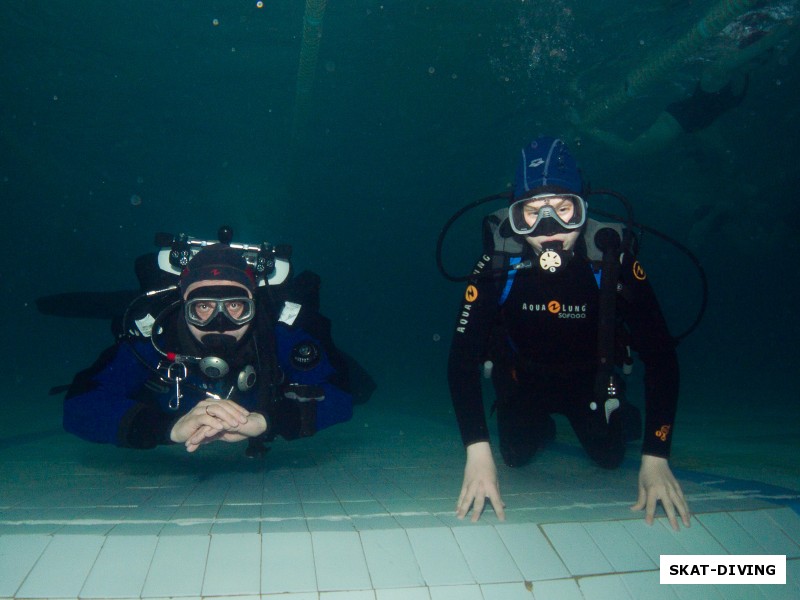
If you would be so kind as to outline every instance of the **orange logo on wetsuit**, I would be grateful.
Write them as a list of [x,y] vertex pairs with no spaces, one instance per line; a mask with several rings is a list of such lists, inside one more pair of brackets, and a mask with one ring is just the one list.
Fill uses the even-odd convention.
[[548,311],[553,314],[558,314],[561,310],[561,305],[558,301],[554,300],[548,302],[547,307]]
[[468,302],[474,302],[478,296],[478,292],[477,288],[473,285],[469,285],[466,289],[465,296],[465,300]]
[[633,262],[632,271],[633,275],[637,280],[641,281],[645,280],[647,276],[645,271],[642,265],[637,261]]
[[655,432],[655,436],[659,438],[663,442],[665,442],[670,432],[671,426],[669,425],[663,425],[660,429]]

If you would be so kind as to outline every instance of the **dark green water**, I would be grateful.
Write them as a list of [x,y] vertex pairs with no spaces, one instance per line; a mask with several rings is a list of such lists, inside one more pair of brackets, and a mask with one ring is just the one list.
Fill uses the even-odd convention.
[[[796,371],[798,327],[798,160],[800,156],[799,69],[790,42],[778,48],[753,72],[746,101],[700,134],[685,135],[652,156],[624,158],[585,138],[573,122],[623,86],[628,75],[669,49],[716,3],[669,0],[619,1],[335,1],[326,8],[316,67],[303,83],[313,84],[307,103],[296,102],[305,3],[295,0],[192,1],[8,1],[0,13],[0,194],[4,258],[0,278],[6,312],[0,347],[13,376],[8,402],[24,415],[32,404],[47,423],[60,419],[58,399],[44,400],[48,387],[65,382],[111,341],[106,323],[41,317],[34,308],[37,296],[65,291],[135,288],[132,258],[151,249],[153,232],[166,231],[211,238],[221,223],[233,225],[237,241],[292,243],[297,268],[314,268],[324,279],[324,310],[333,320],[337,342],[366,365],[386,393],[375,399],[391,407],[393,391],[415,388],[438,406],[447,406],[444,367],[460,286],[446,282],[437,274],[433,251],[440,227],[450,214],[470,200],[503,190],[513,176],[519,146],[545,132],[570,139],[592,185],[617,189],[632,200],[638,218],[691,245],[707,270],[711,287],[708,314],[698,331],[681,346],[687,415],[694,403],[771,405],[798,421],[798,395],[791,373]],[[632,139],[670,102],[688,95],[704,61],[714,59],[717,41],[711,40],[597,124]],[[646,238],[642,256],[676,331],[688,325],[699,302],[699,285],[688,260],[653,238]],[[477,215],[457,228],[446,255],[451,269],[465,271],[481,249]],[[698,210],[717,204],[730,209],[704,236],[690,237]],[[299,105],[304,126],[293,136],[293,118]]]

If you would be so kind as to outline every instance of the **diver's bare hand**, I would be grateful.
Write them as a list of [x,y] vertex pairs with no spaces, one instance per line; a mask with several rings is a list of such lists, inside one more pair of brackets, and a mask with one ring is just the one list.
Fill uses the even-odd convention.
[[268,428],[268,424],[266,418],[262,415],[258,413],[249,413],[246,423],[229,429],[225,428],[219,429],[205,425],[200,428],[189,438],[185,441],[185,445],[188,452],[193,452],[201,446],[215,441],[234,442],[239,442],[252,437],[256,437],[266,432]]
[[247,423],[249,412],[238,404],[230,400],[202,400],[186,414],[179,419],[173,426],[170,432],[170,439],[177,443],[184,443],[202,428],[206,427],[216,431],[234,430]]
[[673,529],[677,531],[679,527],[676,515],[677,510],[685,527],[690,527],[690,512],[680,485],[672,473],[666,458],[659,457],[643,454],[639,475],[638,490],[638,502],[630,508],[635,511],[646,510],[645,520],[649,524],[653,524],[657,503],[660,499]]
[[505,520],[504,503],[500,495],[496,468],[488,442],[477,442],[467,447],[467,459],[462,487],[456,508],[456,516],[460,519],[465,518],[472,506],[472,513],[471,521],[476,522],[480,517],[483,511],[486,499],[488,498],[499,520]]

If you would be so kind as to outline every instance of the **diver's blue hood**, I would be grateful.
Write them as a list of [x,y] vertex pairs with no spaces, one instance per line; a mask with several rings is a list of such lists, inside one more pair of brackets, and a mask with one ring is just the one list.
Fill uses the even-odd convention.
[[521,158],[515,180],[514,200],[536,193],[559,192],[581,195],[583,191],[582,177],[576,161],[562,140],[551,137],[544,136],[538,138],[533,141],[521,151]]

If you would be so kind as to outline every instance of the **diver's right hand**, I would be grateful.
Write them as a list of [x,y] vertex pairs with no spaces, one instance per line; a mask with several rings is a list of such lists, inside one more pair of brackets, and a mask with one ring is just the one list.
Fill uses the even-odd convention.
[[459,519],[463,519],[472,507],[473,514],[470,521],[475,522],[480,518],[483,511],[486,499],[488,498],[499,520],[505,520],[504,503],[500,495],[496,468],[488,442],[477,442],[467,447],[467,459],[462,487],[456,508],[456,515]]
[[185,443],[201,429],[206,428],[221,433],[232,430],[237,430],[248,421],[249,411],[231,400],[202,400],[186,414],[181,417],[173,426],[170,432],[170,440],[176,443]]

